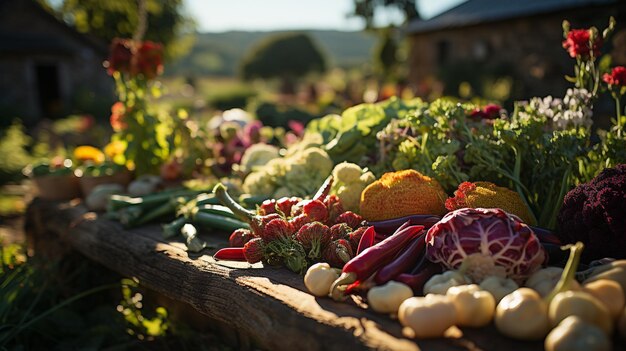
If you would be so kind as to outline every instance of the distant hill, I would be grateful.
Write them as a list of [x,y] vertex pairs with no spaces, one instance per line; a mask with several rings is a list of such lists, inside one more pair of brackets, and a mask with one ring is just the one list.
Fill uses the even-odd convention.
[[[268,37],[287,32],[289,31],[256,32],[232,31],[220,33],[199,33],[196,37],[196,43],[188,55],[166,66],[166,75],[206,75],[233,76],[237,74],[239,62],[251,47]],[[376,42],[376,36],[363,32],[349,32],[325,30],[304,30],[298,32],[304,32],[309,34],[324,53],[328,59],[331,67],[348,67],[363,64],[371,61],[372,49]]]

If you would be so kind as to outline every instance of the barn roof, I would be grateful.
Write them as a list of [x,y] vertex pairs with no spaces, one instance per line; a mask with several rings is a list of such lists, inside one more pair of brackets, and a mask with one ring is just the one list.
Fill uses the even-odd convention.
[[422,33],[461,27],[516,18],[551,13],[566,10],[591,6],[599,6],[617,3],[620,0],[469,0],[439,15],[427,20],[416,20],[410,23],[407,28],[407,32],[410,34]]
[[[0,0],[0,19],[4,16],[11,16],[15,15],[11,6],[20,5],[27,5],[24,7],[17,6],[16,8],[26,9],[37,14],[42,20],[57,26],[69,36],[89,47],[100,55],[105,56],[108,52],[108,48],[107,44],[97,38],[79,32],[64,22],[58,19],[34,0]],[[52,52],[60,54],[69,54],[72,50],[61,40],[46,34],[36,35],[23,34],[19,32],[0,33],[0,51],[7,52],[32,52],[41,51]]]

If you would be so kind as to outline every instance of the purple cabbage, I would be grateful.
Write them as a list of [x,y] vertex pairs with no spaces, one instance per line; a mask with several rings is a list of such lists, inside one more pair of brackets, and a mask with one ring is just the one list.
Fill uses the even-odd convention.
[[427,232],[426,238],[428,259],[433,262],[441,264],[449,269],[460,269],[477,283],[489,275],[504,276],[521,283],[531,274],[540,268],[546,260],[547,256],[542,245],[530,227],[525,224],[516,216],[496,208],[491,209],[479,208],[463,208],[451,212],[446,215]]

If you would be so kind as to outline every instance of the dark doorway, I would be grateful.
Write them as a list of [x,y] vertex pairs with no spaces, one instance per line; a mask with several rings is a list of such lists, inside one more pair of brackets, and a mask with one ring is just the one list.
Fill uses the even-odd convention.
[[441,64],[447,63],[450,53],[450,44],[448,41],[442,40],[438,42],[437,43],[437,59],[440,65]]
[[48,118],[56,118],[61,116],[62,108],[59,79],[58,68],[55,64],[40,64],[36,66],[37,91],[39,99],[39,106],[42,116]]

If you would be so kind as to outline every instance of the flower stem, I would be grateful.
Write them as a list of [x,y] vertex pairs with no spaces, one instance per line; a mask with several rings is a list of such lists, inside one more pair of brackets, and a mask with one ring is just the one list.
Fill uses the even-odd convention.
[[617,94],[614,94],[614,98],[616,102],[616,108],[617,112],[616,116],[617,120],[617,137],[620,138],[621,138],[622,129],[621,120],[621,111],[620,96],[617,96]]

